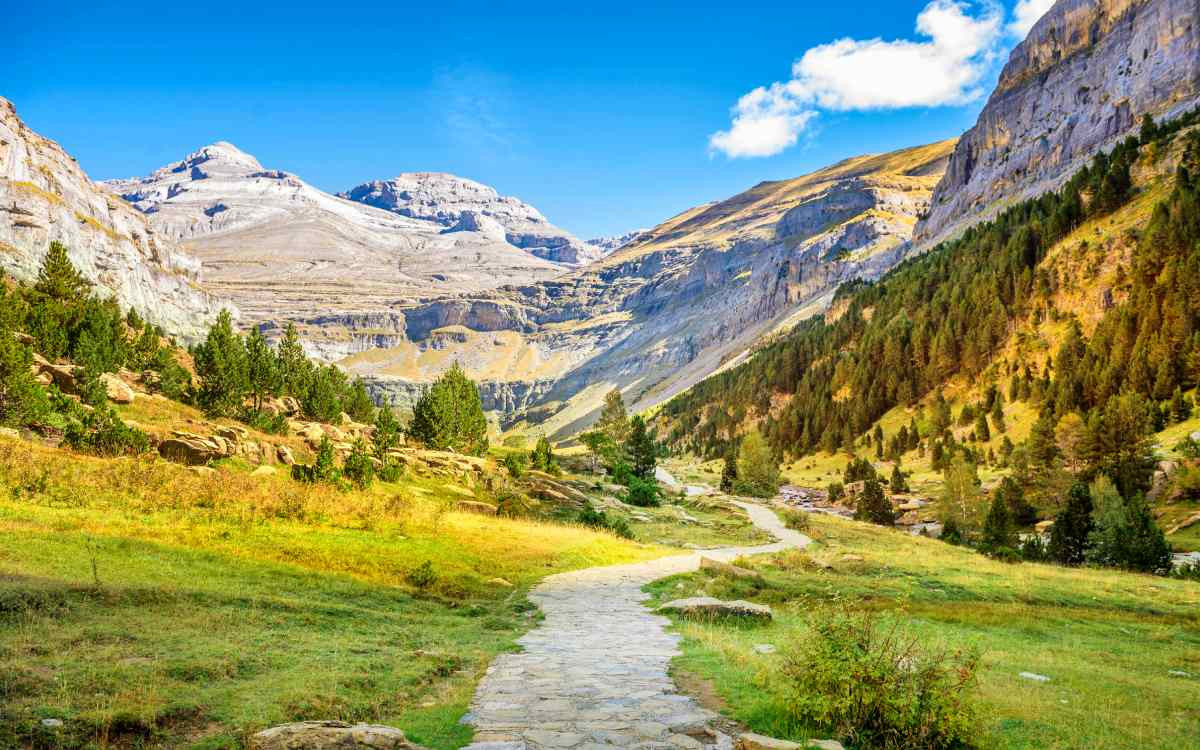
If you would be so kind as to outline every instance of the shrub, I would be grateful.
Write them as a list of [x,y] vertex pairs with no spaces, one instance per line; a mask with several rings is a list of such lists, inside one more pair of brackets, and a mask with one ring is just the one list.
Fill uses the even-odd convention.
[[611,517],[604,512],[597,510],[590,502],[585,504],[578,514],[577,519],[581,524],[594,528],[606,530],[626,539],[632,539],[633,535],[627,521],[620,517]]
[[789,509],[784,509],[781,513],[785,526],[789,529],[800,532],[807,532],[810,528],[810,521],[808,513],[799,510]]
[[921,649],[915,636],[904,635],[896,626],[881,628],[874,614],[836,610],[816,613],[810,620],[810,635],[784,652],[781,673],[787,684],[787,705],[791,714],[801,722],[816,725],[855,747],[890,748],[948,748],[970,746],[978,733],[973,697],[978,656],[974,654],[937,652]]
[[371,459],[365,439],[360,438],[355,441],[351,452],[347,457],[342,468],[343,475],[361,489],[369,487],[373,480],[375,474],[374,465]]
[[416,588],[423,591],[427,589],[435,583],[438,577],[433,568],[432,561],[428,560],[410,570],[404,575],[407,582]]
[[289,433],[288,418],[282,414],[273,414],[249,408],[242,411],[239,417],[240,421],[255,429],[265,433],[285,436]]
[[750,496],[767,498],[772,497],[777,493],[781,482],[779,466],[769,445],[758,431],[753,430],[743,438],[738,452],[737,467],[737,479],[734,483],[735,489],[741,494]]
[[659,489],[655,483],[646,481],[632,475],[629,484],[629,488],[624,499],[626,503],[640,507],[657,507],[660,503]]
[[391,483],[398,482],[404,475],[404,467],[397,462],[391,459],[383,459],[382,464],[377,471],[378,477],[382,482]]
[[1171,575],[1175,578],[1200,582],[1200,562],[1191,562],[1175,567],[1172,571]]
[[833,482],[828,485],[827,489],[829,502],[834,503],[839,502],[844,496],[844,487],[842,483],[838,482]]
[[511,477],[518,479],[522,477],[527,468],[527,463],[525,455],[518,453],[510,453],[504,457],[503,464]]
[[1021,543],[1019,549],[1019,554],[1022,560],[1032,562],[1046,562],[1049,558],[1046,545],[1040,535],[1034,534],[1025,538]]
[[316,460],[313,465],[295,464],[292,468],[292,476],[295,480],[310,483],[319,482],[337,484],[341,477],[334,458],[333,446],[328,437],[324,436],[318,448]]
[[71,420],[65,432],[64,442],[74,449],[104,457],[113,457],[123,455],[138,455],[149,450],[149,438],[144,432],[126,425],[111,407],[100,407],[85,416],[82,421]]

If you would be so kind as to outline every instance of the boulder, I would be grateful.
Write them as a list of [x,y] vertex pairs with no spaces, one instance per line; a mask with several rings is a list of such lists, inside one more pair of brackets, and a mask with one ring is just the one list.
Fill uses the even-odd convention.
[[225,425],[221,425],[216,427],[215,431],[217,435],[233,443],[237,443],[249,437],[249,431],[239,426]]
[[461,500],[456,503],[456,509],[459,511],[484,515],[497,515],[497,508],[489,504],[472,500]]
[[700,564],[700,569],[711,572],[715,574],[732,578],[762,582],[763,576],[758,572],[706,557],[701,557]]
[[71,365],[58,365],[47,362],[42,368],[42,373],[50,376],[53,383],[63,392],[69,394],[77,394],[77,385],[74,372],[75,368]]
[[129,404],[133,402],[135,397],[135,392],[130,386],[118,377],[110,373],[104,373],[100,375],[100,380],[105,389],[108,400],[117,404]]
[[275,467],[263,464],[255,469],[255,470],[251,472],[251,476],[259,477],[272,476],[277,473]]
[[424,750],[419,746],[410,742],[400,730],[382,725],[354,724],[338,721],[304,721],[274,727],[257,733],[249,739],[248,750]]
[[19,431],[13,428],[7,427],[0,427],[0,436],[17,439],[19,439],[21,436]]
[[192,466],[188,470],[199,476],[216,476],[218,472],[213,468],[206,466]]
[[732,617],[770,620],[773,614],[770,607],[741,600],[724,601],[711,597],[692,597],[668,602],[660,607],[660,611],[673,612],[686,616],[723,617]]
[[159,446],[159,454],[164,458],[171,461],[191,466],[201,466],[222,457],[219,451],[205,440],[189,437],[173,436],[162,441]]
[[835,740],[810,740],[803,742],[791,742],[753,733],[742,733],[734,747],[741,750],[844,750],[843,745]]
[[275,451],[279,462],[287,466],[295,465],[296,461],[291,450],[288,446],[280,444],[276,446]]

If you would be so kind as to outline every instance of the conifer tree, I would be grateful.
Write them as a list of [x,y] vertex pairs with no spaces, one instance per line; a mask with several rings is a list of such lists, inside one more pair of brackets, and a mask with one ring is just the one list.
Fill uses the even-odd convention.
[[890,488],[893,492],[903,493],[908,491],[908,486],[903,472],[898,462],[893,467],[891,477],[889,482]]
[[47,254],[43,260],[34,289],[38,292],[58,302],[71,303],[81,303],[89,297],[92,284],[86,280],[69,259],[67,248],[61,242],[53,241],[49,246]]
[[721,492],[730,493],[734,491],[738,477],[736,452],[730,447],[725,453],[720,484]]
[[305,353],[294,323],[289,322],[286,326],[284,332],[277,349],[277,358],[280,375],[281,385],[283,392],[292,397],[300,398],[305,394],[312,365]]
[[228,310],[222,310],[217,320],[210,329],[205,342],[196,347],[193,353],[197,373],[202,380],[198,398],[199,405],[208,413],[215,416],[231,416],[240,409],[248,391],[247,361],[245,348],[242,339],[233,329],[231,316]]
[[375,428],[371,436],[373,445],[373,451],[376,458],[382,462],[386,462],[388,453],[399,446],[402,436],[402,429],[391,408],[383,405],[376,413],[374,424]]
[[988,513],[985,519],[979,546],[980,550],[991,556],[1004,558],[1015,557],[1019,543],[1018,536],[1011,517],[1008,504],[1000,492],[995,492]]
[[979,410],[975,419],[975,433],[976,439],[980,442],[988,442],[991,438],[990,432],[986,415],[983,410]]
[[254,411],[261,411],[264,399],[277,393],[280,387],[280,369],[276,354],[256,326],[245,339],[245,346],[247,379],[250,393],[254,400]]
[[859,495],[855,512],[856,519],[884,526],[893,526],[895,522],[895,515],[891,503],[883,489],[882,484],[875,478],[870,478],[865,481],[863,490]]
[[657,451],[653,441],[649,436],[644,418],[636,414],[630,421],[629,435],[626,444],[626,452],[630,458],[632,471],[635,477],[648,481],[653,480],[657,463]]
[[530,463],[533,468],[540,471],[555,474],[559,471],[557,462],[550,443],[544,435],[539,438],[530,454]]
[[421,395],[414,409],[413,419],[408,432],[427,447],[436,450],[446,450],[475,455],[481,455],[488,449],[487,426],[478,389],[474,382],[468,378],[459,365],[456,363]]
[[1076,482],[1069,491],[1066,506],[1058,515],[1052,528],[1047,551],[1051,559],[1065,565],[1078,565],[1084,562],[1089,536],[1093,528],[1092,514],[1093,506],[1089,489],[1084,483]]
[[991,421],[997,432],[1004,433],[1007,429],[1004,413],[1004,403],[1003,396],[997,391],[990,413]]
[[[49,407],[45,392],[35,380],[31,370],[33,359],[29,347],[17,341],[0,312],[0,425],[18,427],[36,422],[48,413]],[[7,301],[0,290],[0,305]]]

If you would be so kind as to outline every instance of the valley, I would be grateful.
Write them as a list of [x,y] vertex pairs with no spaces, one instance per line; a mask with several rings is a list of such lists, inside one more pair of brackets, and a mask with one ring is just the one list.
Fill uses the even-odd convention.
[[1200,5],[1194,0],[921,0],[921,9],[800,7],[657,15],[662,9],[379,8],[353,24],[326,9],[264,7],[272,28],[189,8],[118,10],[85,25],[67,7],[54,37],[15,12],[18,41],[49,49],[40,85],[24,82],[0,99],[0,747],[18,750],[970,750],[1200,747]]

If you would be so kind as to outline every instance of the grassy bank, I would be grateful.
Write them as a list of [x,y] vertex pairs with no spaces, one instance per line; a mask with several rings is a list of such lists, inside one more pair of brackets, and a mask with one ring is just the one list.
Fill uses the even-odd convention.
[[[457,724],[487,663],[532,624],[535,616],[523,593],[544,575],[586,566],[646,559],[666,551],[573,526],[457,513],[451,509],[466,489],[441,480],[416,478],[355,493],[296,483],[285,477],[252,477],[238,465],[222,466],[215,478],[155,459],[97,460],[13,439],[0,440],[0,747],[238,747],[250,731],[301,718],[339,718],[395,724],[431,748],[456,748],[469,739],[469,730]],[[43,727],[47,718],[63,719],[62,728]]]
[[[873,609],[888,623],[898,623],[930,647],[978,649],[982,654],[977,695],[982,748],[1174,748],[1200,745],[1200,584],[1118,572],[997,563],[972,552],[890,530],[815,515],[810,519],[816,543],[807,553],[791,552],[747,562],[765,575],[764,585],[699,574],[663,580],[652,587],[657,598],[674,598],[704,593],[723,598],[744,598],[771,604],[777,613],[774,624],[761,628],[683,622],[684,654],[674,665],[682,673],[710,681],[726,712],[759,732],[798,739],[821,734],[821,728],[803,726],[790,719],[781,704],[786,688],[776,670],[779,654],[757,654],[754,645],[771,644],[782,650],[808,632],[807,616],[829,605]],[[1050,676],[1051,682],[1039,683],[1018,677],[1024,671]],[[1171,670],[1189,673],[1189,677],[1171,676]]]

